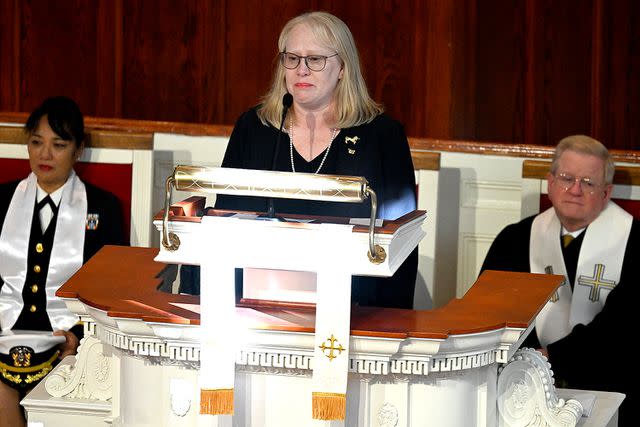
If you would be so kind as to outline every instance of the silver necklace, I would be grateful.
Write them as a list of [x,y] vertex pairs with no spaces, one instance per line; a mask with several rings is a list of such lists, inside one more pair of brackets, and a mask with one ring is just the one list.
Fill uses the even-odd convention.
[[[326,149],[323,157],[320,164],[314,174],[318,174],[324,164],[324,163],[328,156],[333,141],[337,135],[339,129],[334,127],[332,134],[328,147]],[[293,152],[294,148],[293,143],[293,120],[290,120],[289,132],[290,140],[290,160],[291,164],[292,172],[296,172],[295,168]]]

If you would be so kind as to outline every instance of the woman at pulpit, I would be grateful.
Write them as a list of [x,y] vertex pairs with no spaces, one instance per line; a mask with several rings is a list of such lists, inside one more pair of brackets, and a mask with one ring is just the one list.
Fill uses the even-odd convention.
[[31,174],[21,181],[0,185],[0,329],[0,414],[0,426],[24,426],[24,418],[18,401],[45,376],[60,359],[76,352],[83,331],[77,316],[67,310],[64,302],[55,296],[56,290],[105,244],[124,244],[121,209],[115,196],[80,180],[73,168],[84,147],[84,123],[82,113],[74,101],[65,97],[47,98],[28,118],[25,129]]
[[[408,142],[401,124],[384,114],[382,106],[370,97],[361,72],[359,57],[353,37],[345,23],[333,15],[323,12],[310,12],[293,18],[283,27],[278,42],[277,64],[270,89],[260,104],[241,115],[234,128],[221,166],[226,167],[321,174],[364,176],[378,196],[378,218],[395,219],[416,209],[415,178]],[[387,279],[354,277],[352,293],[354,302],[369,306],[412,308],[417,266],[417,249],[392,277]],[[369,218],[370,204],[351,204],[283,199],[273,199],[274,209],[277,214],[305,214],[359,218]],[[269,203],[265,198],[219,195],[215,207],[223,209],[266,212]],[[199,280],[198,269],[182,268],[181,279],[184,288]]]

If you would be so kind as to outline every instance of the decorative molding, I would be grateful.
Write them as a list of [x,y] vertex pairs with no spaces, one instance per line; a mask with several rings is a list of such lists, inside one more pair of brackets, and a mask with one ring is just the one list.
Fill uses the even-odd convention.
[[84,337],[79,348],[75,365],[63,365],[53,371],[45,379],[45,389],[51,396],[98,400],[105,401],[111,399],[112,395],[113,375],[112,359],[103,354],[103,344],[93,336]]
[[390,367],[389,371],[393,374],[416,375],[424,376],[428,375],[431,370],[429,361],[409,360],[390,360]]
[[[485,255],[496,236],[491,234],[467,233],[461,233],[461,241],[459,247],[459,254],[458,259],[463,261],[458,270],[458,285],[457,294],[459,297],[465,294],[469,288],[473,285],[477,277],[478,272]],[[485,248],[481,250],[478,249],[481,243]]]
[[[400,354],[393,351],[386,356],[382,353],[378,354],[350,352],[349,373],[368,376],[411,377],[425,377],[431,374],[466,370],[478,368],[502,361],[506,362],[511,343],[499,343],[492,348],[483,347],[476,351],[469,349],[463,356],[453,355],[445,357],[439,356]],[[143,336],[131,336],[118,330],[100,325],[96,328],[92,321],[84,327],[96,331],[97,338],[111,346],[155,363],[191,367],[198,367],[200,359],[200,346],[198,341],[173,341],[157,337]],[[313,368],[313,358],[311,350],[306,354],[301,354],[301,349],[292,347],[271,350],[257,349],[240,349],[236,356],[237,370],[243,372],[261,372],[270,373],[279,372],[291,375],[309,375]]]
[[477,368],[495,363],[497,350],[487,350],[487,351],[477,354],[462,356],[441,358],[436,356],[431,362],[431,371],[436,372],[444,372],[457,371]]
[[[495,181],[487,181],[465,180],[462,185],[461,207],[475,209],[486,209],[503,211],[508,210],[518,212],[520,211],[521,187],[521,183],[514,183]],[[480,193],[484,193],[488,197],[479,197]],[[486,193],[493,193],[491,196]]]
[[[412,152],[421,150],[447,152],[516,157],[540,158],[551,159],[554,153],[555,147],[527,144],[517,144],[502,142],[468,141],[458,140],[443,140],[428,138],[422,138],[410,137],[409,141]],[[640,163],[640,152],[629,150],[609,150],[615,162],[619,162]]]
[[582,416],[583,406],[576,400],[570,399],[566,401],[557,397],[552,372],[546,358],[540,352],[525,348],[517,351],[507,364],[499,369],[497,395],[500,426],[574,427]]

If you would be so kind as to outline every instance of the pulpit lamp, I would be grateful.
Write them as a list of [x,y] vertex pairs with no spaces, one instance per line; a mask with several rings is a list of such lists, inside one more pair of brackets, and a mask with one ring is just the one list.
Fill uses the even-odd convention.
[[369,245],[368,258],[373,263],[379,264],[385,260],[386,254],[383,248],[374,244],[374,230],[377,211],[377,196],[364,177],[314,174],[213,167],[205,167],[178,165],[166,180],[165,187],[165,203],[162,245],[166,250],[175,251],[180,245],[177,235],[168,232],[169,212],[172,186],[179,191],[210,193],[243,196],[257,196],[277,198],[354,203],[364,202],[367,198],[371,198],[371,214],[369,228]]

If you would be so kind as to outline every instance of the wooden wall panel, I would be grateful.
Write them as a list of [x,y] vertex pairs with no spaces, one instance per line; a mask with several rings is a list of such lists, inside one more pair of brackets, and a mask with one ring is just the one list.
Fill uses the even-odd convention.
[[[99,0],[95,3],[97,7],[96,24],[96,61],[95,66],[96,86],[95,108],[90,114],[105,117],[122,117],[122,100],[123,96],[122,87],[122,49],[123,45],[122,36],[122,0]],[[88,68],[87,73],[92,71]]]
[[[202,121],[207,115],[199,108],[202,104],[204,76],[215,76],[220,71],[215,68],[215,63],[205,60],[204,37],[211,34],[205,27],[217,24],[209,2],[169,0],[144,0],[123,2],[123,79],[122,83],[123,95],[122,115],[128,118],[185,121]],[[206,55],[216,55],[215,50],[225,51],[214,46]]]
[[543,12],[543,29],[545,36],[544,47],[545,69],[543,78],[545,98],[544,110],[545,114],[543,125],[547,132],[544,138],[553,145],[563,137],[572,134],[590,134],[592,82],[593,65],[592,61],[593,43],[591,36],[593,28],[593,2],[588,0],[565,0],[560,2],[545,0],[545,8]]
[[609,144],[614,143],[620,149],[637,149],[639,145],[640,131],[640,77],[640,3],[633,0],[620,0],[610,4],[606,2],[607,8],[602,7],[601,17],[603,30],[603,37],[600,60],[602,70],[599,85],[602,97],[592,102],[593,107],[599,116],[598,126],[592,128],[592,133]]
[[239,2],[224,0],[56,0],[0,0],[0,110],[29,111],[46,96],[63,93],[76,98],[87,115],[200,123],[233,124],[241,112],[256,104],[268,88],[277,54],[276,43],[280,29],[289,18],[308,10],[326,10],[342,18],[351,28],[359,48],[366,81],[374,98],[383,103],[389,114],[404,123],[408,135],[422,137],[511,142],[549,146],[568,133],[587,133],[603,140],[611,148],[638,149],[640,99],[640,3],[633,0],[521,0],[379,0],[246,0]]
[[412,29],[412,18],[415,8],[413,1],[391,0],[379,2],[376,8],[369,7],[371,3],[363,0],[348,2],[321,2],[320,9],[329,11],[342,19],[352,31],[359,51],[363,74],[371,96],[377,101],[382,103],[389,114],[394,117],[410,117],[413,109],[425,106],[419,97],[414,98],[408,82],[412,80],[414,59],[412,49],[415,33]]
[[20,72],[19,63],[21,57],[19,43],[20,17],[20,5],[19,0],[0,0],[0,43],[0,110],[16,111],[20,108],[19,101],[19,90],[20,86],[19,81]]
[[95,70],[98,47],[96,43],[96,22],[97,8],[96,3],[82,0],[53,2],[42,0],[21,1],[20,25],[20,106],[26,110],[31,110],[41,102],[44,97],[55,95],[66,95],[74,98],[85,111],[95,111],[97,82]]
[[308,1],[285,1],[273,2],[272,6],[265,7],[265,2],[260,0],[247,0],[242,2],[228,1],[226,12],[227,26],[228,31],[224,35],[226,39],[226,66],[224,72],[226,83],[224,88],[225,96],[225,123],[234,123],[241,113],[253,106],[258,104],[261,96],[265,94],[270,85],[273,68],[278,66],[277,59],[278,52],[277,41],[280,30],[287,20],[309,9],[312,3]]
[[524,142],[522,127],[518,125],[524,121],[524,74],[526,61],[525,38],[526,27],[525,20],[525,3],[506,0],[489,0],[479,2],[477,9],[477,21],[475,66],[468,71],[475,74],[476,94],[469,102],[475,103],[475,118],[473,139]]

